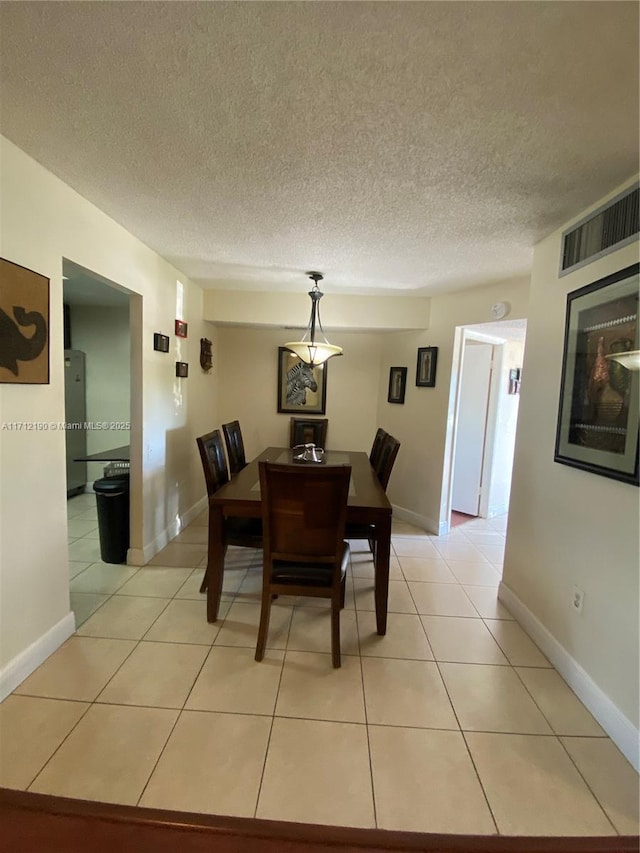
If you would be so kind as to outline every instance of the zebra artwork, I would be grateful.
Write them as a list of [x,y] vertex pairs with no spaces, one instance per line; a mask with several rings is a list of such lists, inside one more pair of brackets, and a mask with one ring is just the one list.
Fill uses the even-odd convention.
[[316,392],[318,386],[313,374],[313,368],[303,362],[299,362],[286,372],[286,403],[292,405],[306,405],[306,394],[308,388],[312,392]]

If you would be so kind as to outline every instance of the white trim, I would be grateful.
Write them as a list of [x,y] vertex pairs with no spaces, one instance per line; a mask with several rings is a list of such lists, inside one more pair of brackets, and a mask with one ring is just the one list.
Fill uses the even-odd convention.
[[76,627],[74,614],[71,610],[66,616],[39,638],[10,661],[0,672],[0,702],[12,692],[45,660],[65,642],[75,631]]
[[443,507],[445,520],[438,527],[438,536],[449,532],[452,508],[455,452],[459,419],[459,412],[462,382],[461,377],[464,366],[465,345],[470,341],[476,341],[493,345],[489,399],[487,403],[487,425],[483,450],[482,482],[483,486],[479,504],[479,517],[489,517],[488,508],[491,497],[491,476],[496,438],[498,409],[501,397],[501,375],[504,359],[505,338],[475,330],[473,326],[458,326],[455,331],[454,347],[447,418],[448,425],[445,444],[444,461],[444,471],[441,495],[441,512]]
[[583,667],[577,662],[508,586],[502,581],[499,587],[498,597],[548,658],[569,686],[583,703],[636,770],[640,773],[640,732],[593,680]]
[[130,548],[127,553],[127,564],[141,566],[145,565],[191,522],[201,514],[208,506],[208,498],[205,496],[198,501],[178,519],[174,521],[168,526],[153,540],[141,549]]
[[490,519],[508,513],[509,508],[509,504],[507,502],[506,504],[490,505],[485,518]]

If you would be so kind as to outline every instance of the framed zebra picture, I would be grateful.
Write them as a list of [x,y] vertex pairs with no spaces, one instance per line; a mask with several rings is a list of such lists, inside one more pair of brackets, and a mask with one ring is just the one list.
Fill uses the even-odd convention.
[[278,347],[278,413],[293,413],[325,414],[326,401],[327,363],[311,368],[303,362],[289,350],[284,347]]

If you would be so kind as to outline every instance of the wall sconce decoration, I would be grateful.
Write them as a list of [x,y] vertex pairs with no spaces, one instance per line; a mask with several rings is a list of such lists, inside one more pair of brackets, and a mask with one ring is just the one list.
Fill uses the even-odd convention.
[[169,336],[159,333],[154,333],[154,342],[153,347],[155,351],[167,353],[169,352],[169,342],[170,344]]
[[200,340],[201,349],[200,347],[200,364],[204,372],[207,373],[211,370],[213,364],[212,349],[212,341],[202,337]]
[[182,338],[187,338],[188,324],[181,320],[175,319],[175,335]]
[[521,368],[515,368],[509,370],[509,384],[508,393],[511,395],[520,394],[521,378]]
[[188,363],[184,362],[176,362],[176,377],[183,378],[188,378]]

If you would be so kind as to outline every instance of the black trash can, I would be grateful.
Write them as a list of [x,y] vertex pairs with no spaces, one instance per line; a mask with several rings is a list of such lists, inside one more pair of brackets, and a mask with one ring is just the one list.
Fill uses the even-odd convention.
[[99,533],[101,556],[102,561],[107,563],[120,564],[126,562],[127,551],[129,544],[129,474],[121,474],[116,476],[104,477],[95,481],[93,487],[96,497]]

